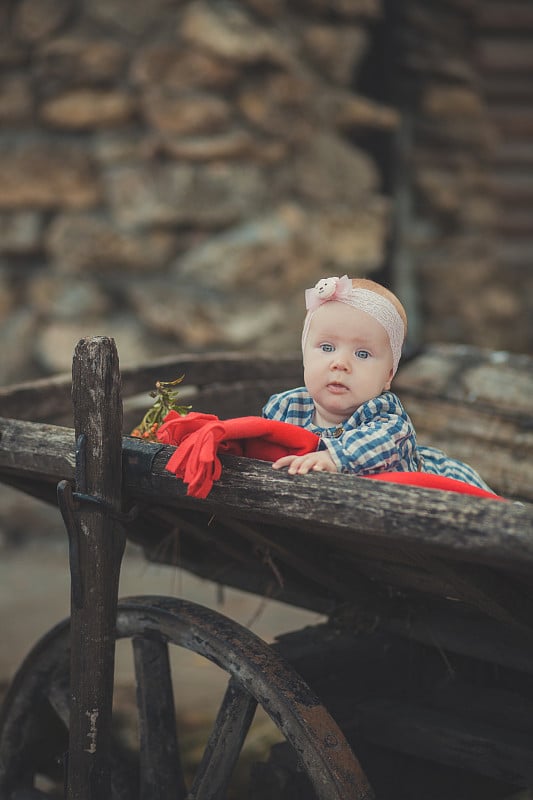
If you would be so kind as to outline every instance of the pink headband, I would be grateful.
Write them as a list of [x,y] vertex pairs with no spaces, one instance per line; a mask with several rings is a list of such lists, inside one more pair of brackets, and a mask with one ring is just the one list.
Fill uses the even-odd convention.
[[392,303],[380,294],[370,290],[359,288],[354,289],[350,278],[346,275],[341,278],[333,277],[322,279],[312,288],[305,291],[307,313],[302,334],[302,350],[304,349],[309,331],[311,320],[315,311],[324,303],[332,300],[342,302],[366,313],[373,317],[387,332],[393,357],[393,373],[397,370],[401,354],[404,336],[404,324],[400,315]]

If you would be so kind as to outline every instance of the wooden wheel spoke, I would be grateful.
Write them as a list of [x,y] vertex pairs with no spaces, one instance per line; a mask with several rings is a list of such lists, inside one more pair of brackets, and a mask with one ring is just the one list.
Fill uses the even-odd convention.
[[184,800],[186,793],[185,781],[178,746],[173,693],[167,644],[159,639],[134,637],[133,644],[137,689],[137,700],[139,719],[140,743],[140,800]]
[[191,800],[220,800],[224,797],[236,763],[253,719],[257,705],[257,700],[231,679],[229,683],[200,764],[197,771],[191,792],[189,796]]
[[50,687],[48,694],[48,701],[51,707],[59,719],[62,721],[66,728],[68,728],[70,716],[69,697],[69,688],[68,681],[66,678],[65,681],[61,683],[53,683]]
[[[111,785],[106,797],[116,800],[225,800],[258,704],[263,708],[294,750],[318,800],[370,800],[374,797],[360,766],[338,726],[299,675],[257,636],[223,615],[181,599],[157,597],[128,598],[119,604],[116,628],[116,639],[132,639],[137,686],[137,706],[140,732],[139,771],[134,767],[129,753],[111,736],[105,752]],[[70,760],[72,744],[65,741],[73,726],[66,701],[73,691],[69,683],[69,627],[67,619],[38,641],[13,679],[0,712],[0,798],[17,797],[16,792],[29,791],[33,777],[42,771],[43,754],[56,759],[68,750]],[[183,647],[211,661],[231,676],[191,789],[187,794],[178,746],[173,695],[167,644]],[[92,799],[103,796],[86,785]]]

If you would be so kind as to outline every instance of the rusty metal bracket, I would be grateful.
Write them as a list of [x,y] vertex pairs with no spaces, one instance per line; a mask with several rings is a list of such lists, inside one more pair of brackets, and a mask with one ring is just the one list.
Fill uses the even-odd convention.
[[123,439],[122,458],[123,470],[128,472],[130,476],[141,479],[141,484],[144,482],[150,482],[152,469],[155,458],[165,447],[165,444],[147,442],[134,436]]
[[72,601],[77,608],[82,608],[83,602],[83,590],[82,577],[80,565],[79,538],[80,533],[79,528],[78,521],[75,515],[76,507],[73,498],[72,486],[68,480],[61,480],[57,487],[57,496],[58,504],[67,531],[69,546],[69,565],[71,577],[72,597]]
[[124,525],[132,522],[139,516],[139,507],[135,505],[127,512],[116,511],[112,506],[102,499],[85,493],[86,484],[85,465],[86,435],[81,433],[76,442],[76,466],[75,470],[76,486],[80,491],[74,491],[71,483],[67,480],[60,481],[57,487],[57,496],[58,504],[67,532],[69,544],[69,565],[71,577],[72,598],[76,608],[83,608],[83,581],[80,560],[79,537],[81,533],[76,512],[80,510],[81,505],[90,504],[103,511],[111,518]]
[[71,483],[65,479],[57,485],[57,494],[58,504],[67,531],[69,543],[69,562],[72,584],[73,599],[77,608],[81,608],[83,596],[79,549],[79,540],[80,530],[76,514],[82,504],[92,505],[106,513],[109,517],[123,525],[133,522],[139,517],[140,509],[136,504],[127,512],[116,511],[112,506],[100,498],[80,492],[73,491]]
[[116,511],[110,504],[98,497],[79,492],[72,492],[72,499],[78,504],[73,510],[78,510],[80,504],[86,504],[95,506],[102,510],[111,518],[123,524],[127,524],[137,519],[139,515],[139,506],[135,505],[127,512]]

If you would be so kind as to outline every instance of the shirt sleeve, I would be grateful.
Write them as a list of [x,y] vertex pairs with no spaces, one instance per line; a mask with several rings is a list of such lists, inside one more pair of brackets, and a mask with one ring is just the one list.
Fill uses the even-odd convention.
[[413,469],[413,457],[416,446],[413,428],[408,418],[402,415],[382,413],[377,417],[343,433],[339,438],[324,438],[321,442],[321,449],[327,449],[339,472],[359,474],[370,474],[388,471],[407,471]]
[[285,417],[285,408],[286,404],[282,402],[282,394],[275,394],[269,398],[262,410],[262,415],[264,418],[284,421]]
[[298,388],[272,395],[262,409],[262,416],[266,418],[275,420],[282,421],[303,427],[309,428],[309,421],[312,414],[313,406],[312,400],[309,396],[305,387]]

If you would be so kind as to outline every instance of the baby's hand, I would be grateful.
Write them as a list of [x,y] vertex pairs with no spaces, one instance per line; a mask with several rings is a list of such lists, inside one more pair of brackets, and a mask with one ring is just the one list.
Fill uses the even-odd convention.
[[315,471],[338,472],[337,468],[331,457],[327,451],[323,450],[299,456],[293,455],[284,456],[272,464],[274,469],[279,469],[284,467],[288,467],[288,474],[306,474],[310,471]]

